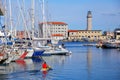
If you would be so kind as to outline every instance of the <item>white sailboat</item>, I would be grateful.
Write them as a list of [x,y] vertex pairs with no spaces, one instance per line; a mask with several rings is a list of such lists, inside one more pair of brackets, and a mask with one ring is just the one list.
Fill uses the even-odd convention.
[[47,26],[48,24],[47,20],[46,22],[45,11],[45,5],[44,7],[45,2],[46,1],[42,0],[42,7],[43,21],[41,27],[40,25],[41,29],[40,27],[41,31],[40,29],[41,33],[42,31],[42,35],[43,39],[47,42],[45,43],[47,44],[48,39],[51,43],[50,42],[50,47],[48,43],[48,45],[45,45],[46,44],[43,45],[39,45],[39,47],[44,49],[45,51],[43,55],[67,55],[68,53],[72,53],[66,49],[62,47],[60,46],[62,45],[57,46],[58,42],[59,41],[51,37],[52,35],[51,36],[51,31],[49,27]]
[[[5,62],[1,61],[3,64],[7,64],[10,63],[11,61],[14,61],[19,59],[24,59],[26,56],[27,55],[27,57],[31,57],[33,54],[32,50],[29,49],[24,49],[22,48],[21,50],[20,47],[15,46],[16,44],[12,44],[16,42],[13,39],[10,41],[13,42],[11,45],[8,45],[8,43],[5,43],[6,46],[6,50],[5,51],[7,52],[3,54],[7,54],[7,58],[4,61]],[[10,21],[9,22],[10,22],[11,29],[10,31],[12,36],[12,39],[14,35],[13,35],[13,28],[12,27],[13,27],[11,16],[12,17],[12,11],[11,10],[12,8],[11,8],[11,0],[9,0],[9,5],[8,6],[9,6],[9,8],[10,8],[8,12],[10,12],[10,18],[9,19]],[[7,39],[5,30],[4,30],[4,34],[6,39],[6,42],[8,42],[9,41],[9,39]],[[8,15],[8,13],[5,13],[5,15],[6,17],[5,18],[7,18]],[[27,54],[28,52],[25,51],[28,50],[30,54]],[[8,23],[5,24],[5,27],[9,25],[7,25]],[[5,6],[7,6],[7,2]],[[24,17],[22,17],[24,21]],[[20,9],[20,6],[19,6]],[[21,13],[22,16],[22,13]],[[23,45],[23,44],[20,44]],[[20,11],[21,12],[21,10]],[[5,20],[6,20],[6,19]],[[5,22],[6,22],[6,21]],[[8,28],[8,27],[7,28]]]

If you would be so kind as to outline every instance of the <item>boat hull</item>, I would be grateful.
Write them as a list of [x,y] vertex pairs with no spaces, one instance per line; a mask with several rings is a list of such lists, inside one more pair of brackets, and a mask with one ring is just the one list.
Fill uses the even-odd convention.
[[69,51],[64,49],[65,50],[60,50],[62,49],[58,50],[53,50],[45,51],[44,54],[45,56],[45,54],[48,55],[46,54],[51,55],[68,55],[70,52]]
[[106,48],[115,49],[120,47],[115,43],[106,43],[102,45],[102,48]]
[[33,57],[37,57],[41,56],[44,52],[44,50],[34,50],[34,52],[32,56]]

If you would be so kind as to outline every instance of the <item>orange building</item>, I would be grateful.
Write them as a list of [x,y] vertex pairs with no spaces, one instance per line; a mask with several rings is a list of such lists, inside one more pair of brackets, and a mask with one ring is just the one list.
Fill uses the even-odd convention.
[[29,34],[25,31],[17,31],[16,36],[16,38],[22,39],[25,38],[29,38],[28,35]]

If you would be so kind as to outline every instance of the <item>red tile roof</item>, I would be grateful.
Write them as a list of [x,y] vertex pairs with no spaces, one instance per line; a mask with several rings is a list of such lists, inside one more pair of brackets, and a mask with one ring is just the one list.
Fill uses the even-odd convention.
[[[49,24],[58,25],[67,25],[67,23],[61,22],[44,22],[44,25],[45,24]],[[43,21],[42,23],[39,24],[43,24]]]
[[63,34],[52,34],[52,36],[63,36]]
[[0,56],[4,56],[4,54],[2,53],[0,53]]
[[68,30],[68,32],[78,32],[78,30]]

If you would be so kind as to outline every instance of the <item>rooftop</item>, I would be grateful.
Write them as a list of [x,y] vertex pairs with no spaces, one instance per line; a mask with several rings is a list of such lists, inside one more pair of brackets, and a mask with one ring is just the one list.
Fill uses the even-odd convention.
[[63,36],[63,34],[52,34],[52,36]]
[[63,22],[43,22],[39,24],[48,24],[59,25],[67,25],[67,23]]
[[78,32],[78,30],[68,30],[68,32]]

